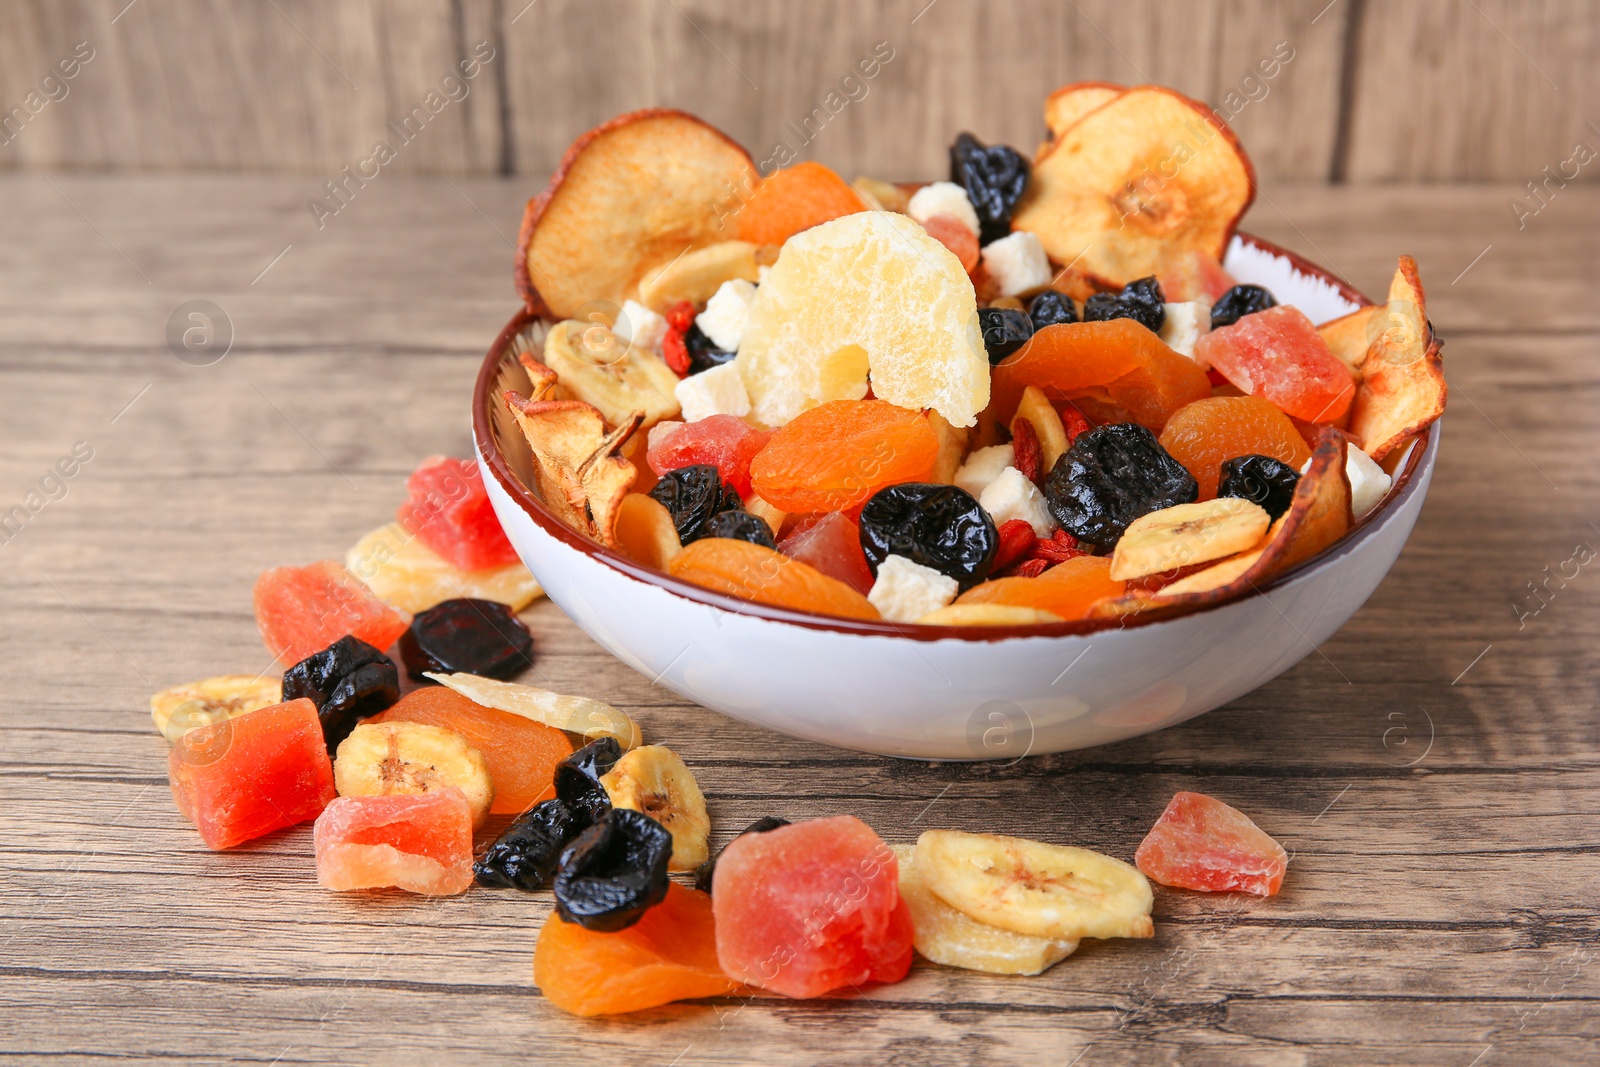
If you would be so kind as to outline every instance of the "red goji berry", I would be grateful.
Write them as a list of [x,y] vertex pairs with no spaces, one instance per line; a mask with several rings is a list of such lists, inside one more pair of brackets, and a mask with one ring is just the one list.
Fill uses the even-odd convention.
[[1032,578],[1041,575],[1049,566],[1048,562],[1042,559],[1030,559],[1016,566],[1016,576]]
[[1079,435],[1092,427],[1084,415],[1074,406],[1070,403],[1059,412],[1067,438],[1069,447]]
[[1012,426],[1014,457],[1013,464],[1029,481],[1037,483],[1040,477],[1042,462],[1042,452],[1037,433],[1030,420],[1020,416],[1013,419]]
[[668,330],[662,341],[662,354],[664,362],[681,378],[688,377],[691,365],[685,341],[685,335],[692,326],[696,314],[694,305],[688,301],[681,301],[666,312]]
[[998,571],[1027,556],[1033,549],[1038,540],[1031,526],[1026,520],[1014,519],[1005,522],[998,528],[998,545],[992,569]]

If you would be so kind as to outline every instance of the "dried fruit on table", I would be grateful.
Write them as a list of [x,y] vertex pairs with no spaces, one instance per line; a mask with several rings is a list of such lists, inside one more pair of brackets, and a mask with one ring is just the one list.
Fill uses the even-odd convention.
[[731,509],[719,513],[711,518],[706,525],[705,536],[709,538],[739,540],[772,549],[777,548],[771,527],[762,519],[742,509]]
[[642,414],[641,428],[646,429],[665,419],[675,418],[681,409],[674,390],[680,378],[657,354],[616,336],[604,322],[566,320],[549,327],[540,359],[525,351],[519,359],[525,365],[541,362],[557,374],[557,396],[587,403],[598,409],[609,425],[622,425],[636,412]]
[[600,737],[609,737],[617,741],[624,750],[640,744],[641,736],[638,724],[617,708],[593,698],[558,694],[544,689],[467,674],[431,674],[429,678],[483,705],[519,715],[591,741]]
[[989,401],[989,366],[977,325],[975,290],[959,260],[909,216],[873,210],[824,223],[789,240],[755,295],[737,360],[751,398],[753,418],[778,427],[818,403],[865,397],[869,370],[874,396],[909,410],[935,409],[954,426],[971,426]]
[[612,808],[610,796],[601,780],[623,756],[623,749],[612,737],[601,737],[590,742],[557,765],[553,775],[557,798],[584,819],[586,825],[599,820]]
[[590,823],[587,817],[556,797],[541,802],[519,815],[473,866],[477,884],[491,888],[516,888],[530,892],[549,888],[553,882],[562,850]]
[[1242,812],[1210,796],[1192,792],[1177,792],[1136,852],[1136,865],[1147,877],[1164,885],[1207,892],[1240,891],[1262,896],[1276,896],[1285,875],[1288,857],[1285,850]]
[[772,437],[772,431],[757,430],[744,420],[732,415],[718,414],[675,427],[657,437],[653,435],[647,453],[647,461],[658,476],[689,466],[711,465],[716,467],[723,481],[736,490],[742,499],[751,495],[750,463]]
[[1240,318],[1277,306],[1277,301],[1271,292],[1262,286],[1246,284],[1238,284],[1228,289],[1212,306],[1210,311],[1211,325],[1213,329],[1235,324]]
[[1196,359],[1216,369],[1245,393],[1266,398],[1289,415],[1315,423],[1335,422],[1344,416],[1355,393],[1355,382],[1346,366],[1334,356],[1305,313],[1292,306],[1278,306],[1246,316],[1234,324],[1202,334],[1195,346]]
[[962,132],[950,147],[950,180],[964,189],[979,219],[981,240],[985,245],[1010,234],[1013,212],[1029,181],[1030,167],[1028,160],[1013,148],[1005,145],[985,146],[970,133]]
[[453,567],[468,572],[518,563],[517,554],[507,539],[494,512],[478,466],[469,461],[438,455],[426,458],[407,479],[408,500],[397,510],[397,519],[406,530]]
[[373,646],[347,635],[320,651],[294,665],[282,675],[282,699],[308,698],[316,705],[330,756],[359,721],[383,711],[399,698],[399,675],[394,662]]
[[581,1017],[635,1012],[675,1001],[727,995],[738,987],[718,966],[711,899],[703,893],[671,884],[664,901],[645,912],[637,923],[619,932],[600,934],[550,914],[540,931],[534,957],[534,979],[544,997],[561,1010]]
[[455,731],[417,722],[397,721],[377,723],[369,722],[358,724],[338,747],[334,765],[334,780],[340,796],[420,795],[449,787],[459,788],[472,808],[474,825],[481,824],[492,806],[494,788],[484,756]]
[[1194,503],[1180,504],[1143,515],[1129,525],[1113,551],[1110,573],[1113,579],[1123,581],[1169,572],[1220,559],[1258,546],[1272,521],[1264,509],[1251,501],[1229,497]]
[[1264,509],[1271,519],[1275,520],[1285,513],[1291,505],[1299,478],[1298,469],[1272,457],[1256,454],[1233,457],[1222,464],[1218,490],[1218,497],[1234,497],[1251,501]]
[[1444,411],[1447,393],[1442,366],[1442,342],[1434,334],[1426,313],[1425,296],[1414,259],[1402,257],[1391,286],[1384,315],[1375,322],[1383,329],[1363,360],[1362,383],[1351,410],[1350,428],[1359,438],[1365,452],[1378,461],[1432,424]]
[[874,578],[861,546],[858,524],[841,511],[823,513],[812,521],[797,524],[777,547],[782,554],[814,568],[824,575],[845,583],[864,596],[870,591]]
[[659,501],[645,494],[631,493],[620,504],[615,529],[615,537],[618,549],[636,562],[664,571],[682,547],[672,515]]
[[1068,620],[1086,617],[1091,606],[1100,599],[1123,594],[1124,582],[1110,578],[1110,560],[1105,557],[1079,556],[1053,566],[1037,577],[1006,577],[994,579],[976,586],[957,599],[957,605],[1009,605],[1045,611]]
[[926,415],[880,400],[838,401],[824,404],[803,413],[778,430],[750,464],[753,490],[762,498],[788,512],[847,510],[858,506],[882,486],[929,477],[939,457],[939,440]]
[[1126,87],[1115,83],[1096,81],[1084,81],[1067,84],[1053,91],[1046,99],[1044,106],[1045,122],[1053,137],[1058,137],[1085,115],[1126,92]]
[[[694,884],[696,889],[709,894],[712,890],[712,885],[717,861],[720,857],[720,853],[708,859],[695,871]],[[739,832],[735,837],[756,833],[764,833],[790,824],[788,820],[774,816],[765,816],[756,820]]]
[[713,905],[718,959],[730,978],[799,999],[871,981],[898,982],[909,969],[913,934],[909,910],[900,899],[896,858],[871,828],[850,815],[808,821],[734,839],[720,855],[713,880]]
[[150,702],[153,724],[173,744],[188,731],[280,703],[283,699],[279,682],[276,678],[244,675],[231,675],[211,678],[168,688],[151,696]]
[[553,776],[556,766],[572,754],[573,746],[563,731],[502,710],[486,707],[452,690],[431,686],[412,691],[373,721],[380,723],[401,722],[421,723],[458,733],[483,759],[494,789],[490,813],[517,814],[554,795]]
[[898,864],[899,892],[912,914],[915,951],[935,964],[990,973],[1037,975],[1077,950],[1078,939],[1052,939],[1031,937],[979,922],[946,904],[925,886],[914,865],[914,846],[892,845]]
[[725,485],[716,467],[709,464],[698,464],[666,472],[648,494],[665,507],[671,516],[681,544],[687,544],[707,535],[706,530],[711,518],[724,511],[741,507],[742,502],[738,493],[730,486]]
[[978,309],[978,319],[988,360],[992,364],[996,364],[1021,348],[1034,333],[1033,321],[1026,312],[1010,308],[987,307]]
[[761,245],[781,245],[798,233],[839,217],[869,210],[868,204],[850,184],[824,165],[811,161],[804,161],[777,171],[760,182],[737,214],[738,237],[742,240]]
[[978,921],[1034,937],[1057,939],[1143,937],[1154,936],[1150,913],[1154,896],[1144,876],[1132,866],[1091,850],[1002,836],[940,830],[923,832],[913,854],[917,872],[928,889],[950,906]]
[[325,560],[302,567],[280,567],[266,571],[256,581],[253,594],[255,618],[267,649],[281,662],[291,665],[309,657],[347,633],[379,649],[387,649],[410,623],[410,615],[387,606],[336,561]]
[[637,468],[620,454],[639,425],[638,413],[608,432],[603,415],[594,406],[575,400],[529,400],[509,390],[503,396],[533,452],[534,485],[545,504],[569,527],[609,545],[615,543],[616,511],[636,480]]
[[663,825],[673,837],[669,870],[684,871],[693,870],[707,861],[710,820],[703,795],[693,774],[681,758],[665,746],[649,745],[634,749],[623,755],[600,779],[613,807],[642,812]]
[[1161,446],[1190,472],[1198,486],[1198,500],[1205,501],[1216,496],[1223,462],[1245,455],[1271,456],[1297,471],[1310,456],[1310,449],[1292,423],[1272,402],[1255,396],[1205,398],[1191,403],[1174,414],[1160,434]]
[[727,136],[692,116],[671,109],[648,109],[619,116],[579,137],[562,158],[548,188],[528,203],[519,237],[516,270],[517,288],[530,308],[558,319],[570,317],[589,301],[604,300],[620,307],[636,282],[652,267],[668,262],[688,248],[702,247],[733,236],[730,215],[740,196],[760,180],[750,156]]
[[364,536],[346,553],[345,564],[350,573],[369,587],[380,600],[402,611],[416,613],[453,597],[474,597],[498,601],[518,612],[544,593],[538,582],[520,561],[468,572],[449,563],[398,523],[389,523]]
[[179,811],[195,825],[209,849],[226,849],[285,827],[314,819],[335,796],[334,777],[313,703],[299,698],[193,729],[178,738],[168,756],[169,785]]
[[315,821],[314,838],[318,882],[323,888],[338,891],[393,887],[424,895],[451,895],[463,892],[472,884],[472,810],[461,790],[449,787],[425,794],[334,798]]
[[1146,513],[1196,500],[1198,487],[1191,474],[1162,448],[1154,433],[1137,423],[1116,423],[1095,428],[1079,436],[1053,469],[1046,484],[1046,496],[1052,513],[1071,536],[1102,548],[1112,548],[1131,522]]
[[1035,232],[1053,261],[1071,264],[1118,285],[1156,273],[1174,252],[1194,249],[1221,260],[1236,223],[1254,198],[1254,171],[1230,130],[1205,106],[1166,88],[1147,86],[1129,90],[1079,118],[1035,161],[1030,185],[1013,217],[1013,228]]
[[861,510],[860,541],[874,574],[889,555],[900,556],[955,580],[963,590],[983,580],[990,571],[998,545],[998,532],[991,517],[970,494],[956,486],[914,482],[889,486],[875,493]]
[[704,539],[685,548],[668,569],[671,575],[710,590],[754,602],[798,610],[863,619],[877,619],[880,615],[864,596],[846,583],[829,577],[809,565],[762,546],[729,539]]
[[947,248],[961,263],[964,270],[970,275],[978,268],[981,254],[978,236],[960,220],[946,215],[936,215],[924,220],[922,224],[927,233]]
[[417,615],[398,642],[399,651],[409,674],[419,680],[427,673],[469,673],[498,678],[510,678],[533,665],[533,641],[528,629],[509,608],[499,602],[469,598],[450,599]]
[[672,837],[660,823],[637,811],[613,808],[575,838],[562,854],[553,887],[557,915],[590,931],[615,932],[635,924],[647,911],[665,899],[668,887],[668,863],[672,848]]

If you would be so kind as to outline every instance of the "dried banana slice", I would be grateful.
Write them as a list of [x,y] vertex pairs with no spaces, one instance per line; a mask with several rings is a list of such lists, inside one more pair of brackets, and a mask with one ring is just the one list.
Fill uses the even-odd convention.
[[156,729],[174,744],[189,730],[221,721],[282,702],[281,681],[275,676],[230,675],[215,677],[172,687],[152,695],[150,702],[152,718]]
[[346,553],[346,568],[367,585],[380,600],[403,611],[417,614],[447,599],[467,597],[485,599],[507,604],[513,611],[519,611],[544,593],[539,583],[521,562],[475,571],[462,571],[444,560],[398,523],[387,524],[366,535]]
[[360,723],[338,746],[334,767],[335,786],[340,796],[419,795],[451,786],[461,789],[472,809],[474,825],[481,825],[493,801],[493,785],[483,756],[458,733],[431,725],[411,722]]
[[1235,497],[1220,497],[1205,502],[1181,504],[1151,512],[1133,520],[1115,547],[1109,574],[1113,580],[1124,581],[1223,558],[1255,547],[1262,539],[1272,521],[1266,510],[1253,502]]
[[918,872],[928,889],[953,908],[980,922],[1030,936],[1055,939],[1153,937],[1152,891],[1146,878],[1133,866],[1089,850],[1002,836],[952,831],[927,831],[919,838],[913,859]]
[[639,301],[658,313],[663,313],[682,300],[704,305],[726,280],[758,281],[761,247],[748,242],[729,240],[687,252],[667,263],[646,273],[639,283]]
[[997,974],[1037,975],[1074,952],[1080,943],[1074,938],[1051,939],[1028,936],[979,922],[949,906],[928,889],[914,866],[914,846],[890,845],[898,861],[900,894],[912,913],[915,950],[925,958],[942,965]]
[[919,625],[974,626],[986,625],[1001,626],[1046,624],[1065,621],[1062,617],[1044,610],[1025,606],[980,603],[968,604],[951,604],[915,619]]
[[596,407],[610,426],[624,425],[634,411],[644,413],[644,430],[665,419],[678,416],[680,409],[674,390],[679,378],[657,354],[618,338],[604,323],[569,320],[553,325],[547,336],[541,361],[557,374],[557,391]]
[[600,780],[614,807],[635,810],[649,816],[666,828],[672,836],[673,845],[668,869],[678,871],[694,870],[709,858],[708,842],[710,822],[703,795],[693,774],[681,758],[665,746],[651,745],[635,748],[624,754]]
[[619,709],[592,698],[562,695],[529,686],[501,681],[467,673],[442,674],[428,673],[427,677],[448,687],[482,705],[522,716],[563,731],[580,735],[587,741],[610,736],[626,750],[638,747],[642,740],[639,725]]

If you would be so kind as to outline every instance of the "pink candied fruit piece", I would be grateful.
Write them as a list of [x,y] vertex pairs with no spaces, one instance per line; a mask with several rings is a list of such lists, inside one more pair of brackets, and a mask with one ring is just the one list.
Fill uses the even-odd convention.
[[408,500],[397,510],[397,520],[438,555],[460,570],[473,571],[503,566],[517,562],[518,557],[498,522],[477,465],[468,461],[445,456],[431,456],[407,478]]
[[418,795],[340,797],[333,800],[315,821],[314,836],[318,882],[325,888],[336,891],[394,887],[422,895],[453,895],[463,892],[473,883],[472,809],[463,792],[454,786]]
[[719,964],[732,979],[801,999],[868,982],[897,982],[907,974],[911,960],[913,928],[909,913],[899,895],[897,860],[874,831],[855,816],[840,816],[792,824],[769,832],[739,836],[720,855],[713,879],[713,908]]
[[875,580],[860,544],[859,525],[843,512],[828,512],[809,520],[801,520],[778,546],[779,551],[793,559],[806,563],[826,575],[846,583],[865,596],[870,590]]
[[980,251],[978,237],[966,224],[951,216],[937,215],[928,219],[924,224],[925,231],[959,259],[963,268],[969,275],[976,269],[980,261]]
[[336,796],[333,773],[316,707],[310,699],[300,698],[187,731],[168,753],[169,784],[179,811],[195,825],[208,848],[224,850],[277,830],[316,818]]
[[1276,896],[1286,872],[1287,856],[1283,848],[1240,811],[1210,796],[1192,792],[1177,792],[1135,853],[1136,866],[1148,878],[1163,885],[1206,892],[1240,891],[1261,896]]
[[266,646],[282,663],[292,665],[321,650],[348,634],[384,651],[410,626],[411,616],[382,602],[362,583],[337,562],[325,560],[302,567],[281,567],[268,570],[257,579],[253,593],[255,618]]
[[688,466],[704,464],[716,466],[723,481],[733,486],[746,501],[751,493],[750,463],[772,436],[772,431],[757,430],[741,419],[731,415],[717,414],[689,423],[680,424],[658,436],[652,433],[646,457],[651,468],[658,476]]
[[1237,322],[1202,335],[1195,344],[1195,360],[1216,370],[1243,392],[1267,399],[1289,415],[1313,423],[1335,423],[1346,414],[1357,387],[1348,369],[1332,352],[1309,318],[1297,308],[1282,305],[1242,317]]

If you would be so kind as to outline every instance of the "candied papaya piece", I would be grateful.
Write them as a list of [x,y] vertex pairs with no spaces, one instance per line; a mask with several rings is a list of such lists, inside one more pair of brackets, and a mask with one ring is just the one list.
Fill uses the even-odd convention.
[[348,634],[380,650],[386,649],[410,626],[411,614],[387,606],[338,562],[326,559],[303,567],[281,567],[268,570],[257,579],[253,590],[254,612],[265,645],[281,663],[296,664]]
[[1203,334],[1195,344],[1195,359],[1216,370],[1244,393],[1265,398],[1289,415],[1313,423],[1332,423],[1344,418],[1356,393],[1356,382],[1349,369],[1334,353],[1308,317],[1296,307],[1282,305],[1244,316],[1235,323]]
[[341,891],[394,887],[422,895],[455,895],[472,885],[472,810],[462,791],[449,787],[424,794],[334,798],[315,821],[314,836],[318,883],[327,889]]
[[443,559],[463,571],[474,571],[517,563],[519,558],[505,535],[494,512],[476,463],[445,456],[428,457],[407,479],[408,499],[396,512],[400,523]]
[[759,496],[784,512],[843,511],[858,507],[884,486],[929,480],[940,455],[939,437],[925,415],[881,400],[839,401],[826,403],[802,413],[778,430],[750,465],[752,487]]
[[651,469],[659,476],[688,466],[709,465],[717,467],[720,477],[744,498],[751,496],[750,466],[753,459],[772,437],[772,432],[755,429],[742,419],[732,415],[717,414],[689,423],[681,424],[658,436],[652,433],[646,459]]
[[829,577],[811,566],[769,548],[745,541],[723,538],[701,538],[685,548],[670,564],[669,574],[708,589],[745,600],[798,610],[863,619],[879,619],[879,613],[861,593],[842,581]]
[[1173,415],[1159,436],[1162,447],[1191,473],[1199,487],[1198,501],[1207,501],[1217,496],[1222,463],[1246,455],[1268,456],[1298,471],[1312,454],[1293,422],[1273,402],[1254,396],[1205,398],[1185,406]]
[[169,783],[178,809],[194,824],[208,847],[217,850],[230,848],[278,829],[315,819],[336,796],[333,775],[315,703],[302,697],[193,729],[176,739],[168,758]]
[[1078,556],[1055,565],[1036,577],[1007,577],[990,580],[973,588],[956,599],[956,605],[1007,605],[1044,611],[1069,620],[1086,617],[1092,604],[1106,597],[1119,596],[1124,592],[1124,583],[1110,578],[1110,557]]
[[781,245],[794,234],[842,216],[868,210],[868,204],[852,186],[829,168],[815,161],[804,161],[776,172],[758,184],[751,196],[737,214],[738,239],[758,245]]
[[448,688],[427,686],[412,692],[370,722],[417,722],[458,733],[481,754],[494,787],[491,814],[517,814],[554,795],[553,782],[554,768],[574,752],[572,744],[562,731],[510,712],[486,707]]
[[864,596],[870,591],[875,579],[861,545],[858,524],[842,512],[828,512],[796,523],[794,528],[777,546],[779,551],[793,559],[812,566],[826,576],[842,581]]
[[539,933],[534,956],[534,979],[544,997],[563,1011],[584,1017],[632,1012],[680,1000],[719,996],[733,992],[737,986],[722,970],[718,963],[711,896],[671,883],[664,901],[647,910],[635,924],[613,933],[593,931],[550,914]]
[[1181,791],[1174,796],[1136,852],[1136,865],[1143,874],[1160,884],[1206,892],[1239,891],[1262,896],[1276,896],[1286,872],[1288,858],[1285,850],[1242,812],[1208,795]]

